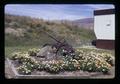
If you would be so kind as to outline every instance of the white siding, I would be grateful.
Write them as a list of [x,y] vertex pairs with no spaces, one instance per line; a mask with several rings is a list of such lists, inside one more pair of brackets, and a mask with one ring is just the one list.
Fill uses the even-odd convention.
[[111,40],[115,40],[115,15],[113,14],[109,14],[111,15],[100,15],[94,16],[94,29],[97,39],[104,39]]

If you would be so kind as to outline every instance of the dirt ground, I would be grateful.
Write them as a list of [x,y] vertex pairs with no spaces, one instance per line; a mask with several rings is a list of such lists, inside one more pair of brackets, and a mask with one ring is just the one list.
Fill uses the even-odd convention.
[[[65,76],[64,75],[68,76],[69,79],[69,76],[73,76],[73,78],[75,78],[79,79],[77,78],[81,79],[85,78],[86,79],[90,79],[88,78],[93,79],[110,79],[114,78],[115,71],[115,67],[113,67],[110,72],[110,74],[104,75],[101,73],[95,72],[93,73],[92,71],[92,73],[80,71],[75,71],[69,72],[65,71],[67,72],[61,72],[58,74],[52,75],[49,73],[44,71],[38,72],[35,73],[38,75],[48,75],[48,79],[50,75],[50,78],[52,76],[56,76],[57,79],[57,76]],[[7,61],[5,61],[5,77],[8,79],[14,79],[15,77],[14,73],[9,65]],[[36,77],[39,78],[43,78],[41,77]],[[22,77],[26,79],[28,78]],[[33,73],[35,74],[34,71]],[[31,76],[30,78],[32,78]],[[64,78],[66,77],[62,77]]]

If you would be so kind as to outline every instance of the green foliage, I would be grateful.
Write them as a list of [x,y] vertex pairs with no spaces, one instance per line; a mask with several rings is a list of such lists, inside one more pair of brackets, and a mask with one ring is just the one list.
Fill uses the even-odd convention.
[[23,66],[19,66],[17,69],[18,73],[25,75],[27,75],[31,74],[31,70],[27,68],[29,67],[25,65],[21,65]]
[[66,70],[71,71],[77,70],[80,70],[80,66],[79,62],[75,59],[74,59],[67,57],[67,59],[65,58],[64,62],[65,60],[65,66],[63,66],[64,68],[62,69]]
[[36,69],[40,71],[45,70],[45,64],[44,64],[41,62],[40,62],[36,64]]
[[[5,14],[5,29],[9,28],[14,29],[17,31],[17,29],[23,29],[26,31],[22,34],[25,35],[21,37],[21,36],[12,35],[12,33],[6,34],[5,32],[5,46],[22,46],[29,45],[27,46],[34,45],[44,45],[44,43],[48,42],[52,43],[55,41],[53,40],[44,33],[41,30],[45,31],[58,38],[58,37],[62,37],[69,41],[69,43],[73,44],[74,45],[79,45],[80,42],[85,44],[85,42],[87,43],[96,38],[95,37],[95,36],[93,31],[85,29],[79,28],[76,27],[78,26],[75,26],[67,24],[61,24],[63,23],[59,24],[55,23],[56,22],[45,21],[41,19],[37,19],[24,16],[20,16]],[[77,43],[78,38],[81,41]]]
[[28,54],[31,56],[36,56],[39,51],[41,50],[39,49],[33,48],[28,50]]
[[51,73],[58,73],[60,70],[59,62],[55,60],[51,60],[53,61],[50,61],[46,63],[44,69],[45,67],[45,70]]
[[[92,52],[86,53],[85,51],[78,49],[75,51],[77,52],[75,58],[76,59],[78,60],[81,66],[80,66],[82,70],[86,71],[90,71],[95,72],[96,71],[105,73],[109,72],[110,69],[112,65],[111,64],[107,59],[106,61],[106,57],[105,54],[102,54],[91,51]],[[111,60],[112,62],[114,59],[115,58],[111,55],[109,56]]]
[[[35,57],[29,56],[31,55],[27,53],[32,50],[33,51],[37,51],[40,49],[36,48],[30,48],[32,49],[28,49],[28,51],[24,52],[16,52],[12,53],[11,59],[14,60],[18,60],[21,65],[17,68],[18,72],[21,74],[31,74],[34,70],[38,70],[40,71],[44,70],[50,73],[56,74],[60,72],[61,71],[71,71],[80,70],[92,72],[102,72],[106,74],[107,73],[108,73],[112,66],[111,61],[115,60],[114,59],[114,56],[113,58],[112,54],[106,52],[102,53],[95,52],[93,48],[93,51],[88,51],[90,52],[85,51],[85,49],[81,48],[77,48],[76,51],[75,57],[73,58],[70,56],[63,56],[62,59],[57,60],[45,61],[39,61],[39,62],[35,59],[33,58]],[[96,50],[99,51],[101,50]]]

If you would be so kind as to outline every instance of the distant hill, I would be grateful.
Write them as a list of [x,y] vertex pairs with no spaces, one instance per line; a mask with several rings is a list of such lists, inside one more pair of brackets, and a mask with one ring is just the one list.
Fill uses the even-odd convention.
[[80,24],[81,23],[87,23],[85,24],[89,23],[93,23],[94,21],[94,19],[92,18],[87,18],[83,19],[75,20],[73,22]]
[[86,19],[81,19],[73,21],[72,22],[73,24],[78,26],[82,28],[91,29],[93,30],[94,26],[93,28],[94,24],[94,19],[92,18],[84,18]]
[[87,18],[83,19],[80,19],[72,21],[66,20],[57,20],[53,21],[53,22],[61,24],[62,23],[68,24],[74,26],[78,26],[80,28],[88,29],[93,30],[94,28],[94,19],[92,18]]
[[[46,21],[42,19],[30,18],[31,17],[21,16],[15,15],[5,14],[5,44],[6,46],[10,46],[27,45],[42,45],[46,43],[54,43],[55,41],[46,35],[43,31],[47,32],[59,40],[64,39],[66,39],[68,43],[69,43],[74,46],[78,46],[83,44],[81,43],[90,43],[95,37],[93,30],[89,30],[85,28],[83,28],[73,25],[73,22],[71,23],[71,21],[65,21],[59,22],[55,21]],[[79,20],[75,21],[74,21],[75,23],[74,24],[77,24],[81,21]]]

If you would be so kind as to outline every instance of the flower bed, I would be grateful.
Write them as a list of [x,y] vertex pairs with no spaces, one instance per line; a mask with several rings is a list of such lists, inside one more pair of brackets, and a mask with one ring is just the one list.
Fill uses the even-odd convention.
[[28,50],[28,54],[31,56],[36,56],[39,51],[41,50],[39,49],[33,48]]
[[36,48],[32,49],[31,49],[27,52],[21,53],[23,52],[14,52],[12,55],[11,60],[18,60],[21,65],[16,67],[16,71],[17,70],[19,74],[23,74],[27,75],[32,73],[32,72],[36,70],[39,71],[47,71],[47,72],[56,74],[63,71],[72,71],[81,70],[91,72],[99,72],[108,73],[112,66],[113,66],[113,62],[114,58],[111,54],[105,53],[97,53],[92,51],[88,53],[85,51],[80,49],[76,49],[75,56],[74,58],[73,58],[69,56],[63,56],[62,59],[57,60],[45,61],[38,61],[34,58],[35,54],[34,55],[33,57],[33,52],[36,53],[40,50],[38,49],[34,49]]

